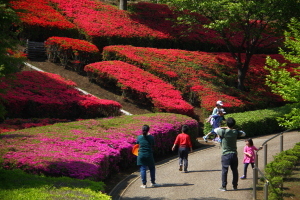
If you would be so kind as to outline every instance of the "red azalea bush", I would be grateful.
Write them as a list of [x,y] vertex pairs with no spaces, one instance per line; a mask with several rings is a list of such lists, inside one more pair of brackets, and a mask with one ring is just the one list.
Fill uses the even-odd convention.
[[62,123],[55,125],[22,130],[1,134],[0,147],[1,164],[3,168],[8,169],[19,168],[28,172],[39,174],[41,173],[52,176],[66,176],[81,179],[103,180],[120,169],[125,169],[129,166],[136,165],[135,161],[136,157],[131,153],[132,147],[135,142],[138,135],[141,135],[141,124],[148,124],[150,127],[150,133],[155,137],[155,146],[154,150],[155,156],[160,156],[165,155],[171,152],[171,148],[178,133],[180,132],[182,125],[187,124],[190,128],[191,141],[196,142],[196,137],[198,134],[198,122],[187,116],[167,113],[146,115],[124,116],[119,118],[105,119],[93,119],[76,122],[66,123]]
[[83,40],[75,39],[64,37],[49,37],[45,42],[46,51],[49,61],[54,62],[60,61],[61,65],[65,67],[69,66],[79,73],[83,71],[83,67],[86,65],[100,60],[100,53],[97,47],[89,42]]
[[94,80],[100,83],[103,83],[115,85],[121,88],[125,97],[129,97],[134,100],[138,102],[148,103],[152,104],[157,111],[162,112],[167,112],[183,114],[191,116],[195,115],[194,114],[193,107],[182,99],[181,93],[177,90],[171,85],[163,81],[157,77],[133,65],[120,61],[107,61],[103,62],[100,62],[87,65],[84,69],[87,73],[90,79],[90,80]]
[[48,4],[50,3],[46,0],[11,0],[10,3],[11,7],[17,11],[17,13],[21,20],[22,24],[22,37],[25,37],[27,39],[37,41],[42,41],[46,40],[49,36],[61,36],[78,37],[79,34],[75,25],[67,20],[67,19],[52,7]]
[[[190,51],[171,49],[164,49],[148,48],[117,45],[119,46],[109,46],[104,48],[103,55],[103,60],[121,60],[140,67],[156,75],[169,82],[179,89],[190,102],[200,102],[200,106],[206,110],[211,110],[215,105],[215,101],[222,99],[225,103],[225,107],[232,112],[242,111],[254,108],[262,108],[271,104],[282,102],[280,97],[272,94],[269,88],[264,84],[265,76],[268,72],[264,69],[266,55],[260,54],[254,55],[245,81],[245,85],[250,91],[244,92],[240,91],[235,88],[236,84],[237,69],[235,67],[235,61],[230,54],[221,52],[217,53],[213,53],[196,51]],[[283,56],[275,54],[270,56],[283,61]]]
[[153,46],[153,40],[164,41],[170,37],[169,33],[164,33],[151,28],[145,25],[132,20],[128,12],[117,8],[111,5],[106,4],[99,1],[89,0],[66,0],[62,1],[58,0],[50,0],[64,15],[70,19],[85,33],[87,38],[93,42],[93,44],[97,45],[100,50],[105,46],[113,44],[131,44],[147,46]]
[[12,131],[16,131],[22,129],[34,127],[44,126],[53,124],[61,122],[70,122],[70,120],[64,119],[46,118],[40,119],[42,118],[36,118],[26,119],[17,118],[13,119],[7,119],[0,123],[0,133],[8,132]]
[[17,73],[14,78],[2,78],[0,84],[0,89],[5,90],[4,94],[0,93],[1,102],[6,108],[7,112],[6,117],[13,118],[60,118],[67,119],[88,118],[92,118],[106,116],[113,116],[120,115],[120,110],[121,106],[118,102],[100,99],[90,95],[85,95],[74,88],[75,83],[64,79],[58,75],[49,73],[34,71],[22,71],[24,72]]

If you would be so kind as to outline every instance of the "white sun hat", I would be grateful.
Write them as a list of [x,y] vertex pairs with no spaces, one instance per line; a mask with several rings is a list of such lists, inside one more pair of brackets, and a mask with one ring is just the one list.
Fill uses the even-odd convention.
[[215,103],[218,105],[223,106],[223,102],[219,100]]

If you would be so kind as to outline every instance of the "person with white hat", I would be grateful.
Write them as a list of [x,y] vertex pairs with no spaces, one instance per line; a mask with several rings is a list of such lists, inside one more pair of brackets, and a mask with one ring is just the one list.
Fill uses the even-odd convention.
[[216,102],[216,106],[213,110],[212,115],[215,115],[219,113],[217,112],[221,109],[223,109],[223,110],[222,110],[224,114],[224,110],[222,107],[223,107],[223,102],[220,100],[219,100]]

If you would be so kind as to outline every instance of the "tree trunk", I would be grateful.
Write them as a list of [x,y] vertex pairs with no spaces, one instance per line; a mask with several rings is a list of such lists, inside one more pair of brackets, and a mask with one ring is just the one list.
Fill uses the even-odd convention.
[[120,0],[119,7],[120,10],[127,10],[127,0]]
[[245,81],[246,74],[248,70],[251,58],[253,54],[249,54],[251,53],[247,54],[246,53],[246,57],[244,63],[240,62],[237,62],[238,76],[238,89],[242,91],[245,91],[246,89],[244,85],[244,81]]
[[242,66],[238,66],[238,86],[237,86],[239,90],[244,91],[245,91],[244,81],[245,79],[246,74],[244,68]]

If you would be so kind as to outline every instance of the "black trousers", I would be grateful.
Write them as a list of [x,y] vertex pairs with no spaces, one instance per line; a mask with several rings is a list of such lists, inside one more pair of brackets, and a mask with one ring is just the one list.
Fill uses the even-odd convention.
[[249,164],[251,164],[252,168],[254,168],[254,163],[244,163],[244,175],[247,176],[247,169]]
[[184,171],[187,171],[188,165],[188,160],[189,148],[185,147],[179,147],[178,151],[179,161],[179,165],[183,165],[184,167]]
[[232,183],[233,187],[237,187],[238,183],[238,161],[237,154],[235,153],[231,153],[223,155],[222,155],[221,159],[222,167],[222,186],[225,187],[227,186],[227,180],[228,170],[229,166],[230,166],[233,176],[233,178]]

